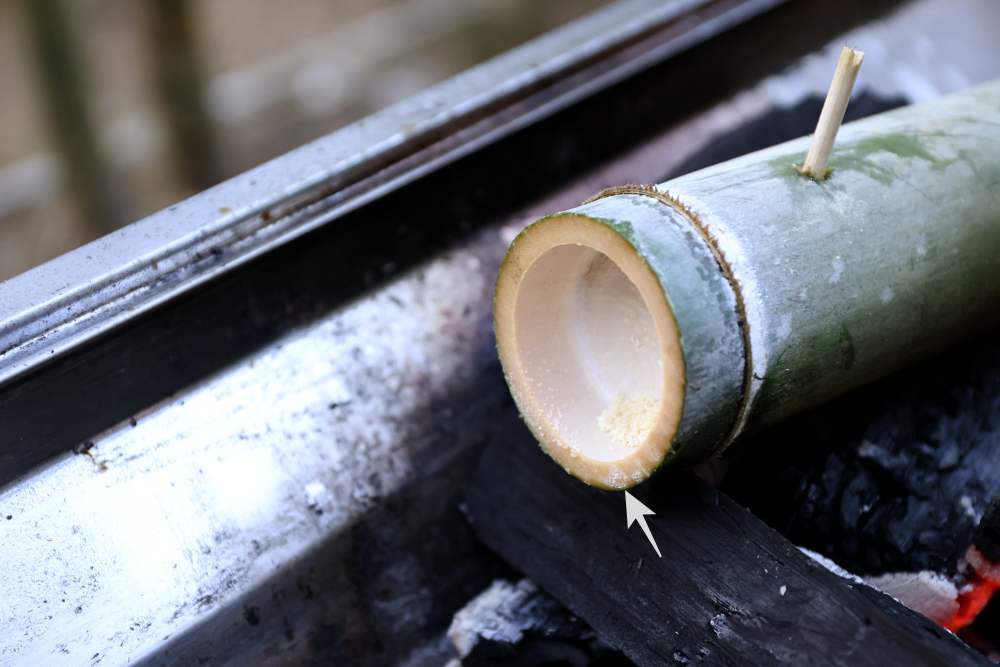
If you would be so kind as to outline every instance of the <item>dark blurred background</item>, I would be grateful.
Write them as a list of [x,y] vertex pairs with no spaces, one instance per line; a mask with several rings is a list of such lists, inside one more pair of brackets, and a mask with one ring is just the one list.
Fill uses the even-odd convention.
[[608,1],[534,2],[527,0],[247,0],[0,0],[0,276],[3,280],[400,99],[598,7]]

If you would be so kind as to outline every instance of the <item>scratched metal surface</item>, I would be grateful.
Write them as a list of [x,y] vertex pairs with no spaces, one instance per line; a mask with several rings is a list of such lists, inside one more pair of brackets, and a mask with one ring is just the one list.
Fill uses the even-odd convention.
[[[373,267],[393,277],[360,299],[329,309],[256,350],[127,419],[0,489],[0,559],[6,572],[0,591],[0,663],[9,664],[368,664],[440,665],[450,654],[440,638],[453,612],[504,569],[469,535],[458,507],[465,479],[497,416],[512,409],[493,353],[489,319],[490,290],[500,256],[515,231],[538,215],[571,207],[608,184],[653,181],[688,157],[701,143],[767,106],[774,79],[748,93],[701,112],[672,120],[637,147],[566,181],[556,190],[487,219],[488,225],[448,250],[436,249],[425,261],[397,276],[390,266]],[[143,366],[132,364],[126,372],[141,375]]]

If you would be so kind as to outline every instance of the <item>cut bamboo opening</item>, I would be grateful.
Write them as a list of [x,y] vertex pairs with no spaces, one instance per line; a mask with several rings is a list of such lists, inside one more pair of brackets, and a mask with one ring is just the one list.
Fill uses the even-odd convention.
[[585,217],[563,216],[521,236],[506,258],[505,280],[498,287],[495,307],[497,322],[507,324],[500,333],[507,370],[522,410],[553,457],[576,476],[598,486],[616,485],[647,477],[664,457],[680,422],[684,381],[679,337],[672,311],[655,274],[633,247],[605,225]]
[[838,172],[836,188],[818,188],[791,169],[810,141],[804,138],[687,175],[655,187],[618,187],[579,207],[538,221],[516,237],[499,272],[495,302],[496,343],[507,381],[524,418],[546,452],[576,478],[604,489],[629,489],[669,460],[699,461],[717,454],[742,432],[761,427],[875,379],[999,321],[1000,312],[1000,209],[996,208],[995,184],[1000,176],[1000,125],[993,120],[1000,105],[999,82],[929,104],[897,110],[844,126],[828,161]]

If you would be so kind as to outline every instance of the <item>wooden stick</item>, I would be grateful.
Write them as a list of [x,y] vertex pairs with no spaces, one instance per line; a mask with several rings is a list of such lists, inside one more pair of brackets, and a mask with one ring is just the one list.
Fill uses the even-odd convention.
[[803,175],[821,181],[827,178],[830,172],[827,166],[830,154],[838,131],[842,123],[852,90],[864,57],[863,52],[845,46],[840,55],[830,87],[822,109],[812,141],[803,165],[797,165],[796,169]]

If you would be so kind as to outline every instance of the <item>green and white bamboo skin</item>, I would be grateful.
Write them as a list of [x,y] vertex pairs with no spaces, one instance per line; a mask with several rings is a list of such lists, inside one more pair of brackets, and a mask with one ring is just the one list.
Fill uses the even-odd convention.
[[560,220],[583,220],[613,230],[656,275],[675,320],[683,359],[683,409],[672,442],[655,446],[660,459],[705,459],[722,450],[738,433],[768,424],[878,378],[972,334],[996,325],[1000,316],[1000,81],[931,103],[902,109],[843,126],[832,155],[830,178],[820,183],[798,174],[793,166],[802,161],[810,139],[798,139],[650,187],[617,187],[576,209],[542,219],[524,231],[513,244],[499,275],[495,315],[500,356],[514,397],[542,446],[573,475],[602,488],[625,489],[645,479],[656,465],[621,471],[605,464],[599,474],[584,470],[560,450],[564,446],[534,402],[530,368],[521,368],[517,324],[505,303],[518,304],[521,277],[528,268],[518,263],[519,250]]

